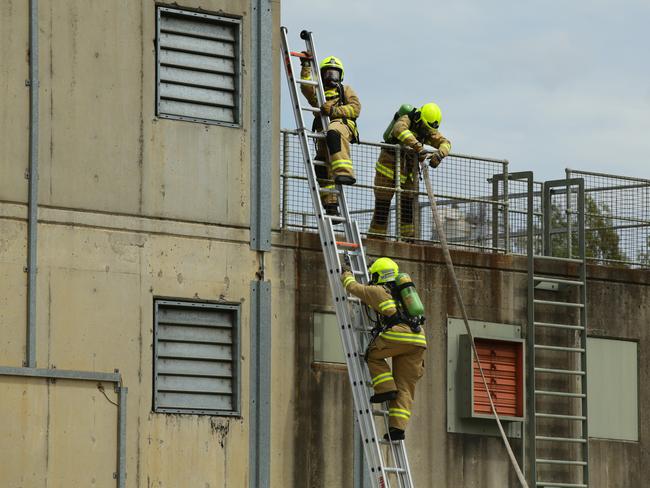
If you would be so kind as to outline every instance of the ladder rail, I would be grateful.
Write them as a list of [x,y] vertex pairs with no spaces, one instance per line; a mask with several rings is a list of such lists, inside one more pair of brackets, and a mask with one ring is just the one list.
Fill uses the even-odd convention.
[[[306,128],[303,111],[317,112],[315,108],[301,106],[298,87],[303,84],[298,80],[292,63],[286,28],[281,27],[281,45],[286,76],[289,84],[292,107],[298,128],[298,133],[309,187],[331,292],[335,307],[355,407],[355,416],[362,435],[365,455],[374,488],[390,488],[394,486],[388,476],[397,476],[397,488],[413,488],[408,459],[403,441],[390,442],[387,450],[392,457],[393,465],[388,466],[383,456],[372,407],[369,401],[370,388],[368,368],[362,353],[369,340],[370,327],[365,305],[358,301],[349,300],[345,289],[340,281],[341,261],[334,225],[334,219],[325,215],[320,196],[320,190],[308,138],[314,134]],[[369,282],[366,259],[357,222],[351,219],[342,186],[336,185],[336,193],[342,217],[335,220],[342,224],[346,244],[341,246],[356,248],[355,252],[349,254],[351,267],[364,284]],[[317,61],[317,55],[312,33],[303,30],[299,36],[305,41],[307,50],[311,55],[309,60],[313,77],[309,85],[316,86],[316,96],[319,107],[326,101]],[[329,118],[318,112],[323,127],[328,127]],[[382,415],[384,424],[388,427],[388,411]]]
[[[537,465],[544,464],[573,466],[581,471],[581,481],[575,482],[577,472],[566,473],[570,478],[562,482],[549,483],[549,486],[589,486],[589,458],[587,372],[587,289],[584,208],[584,179],[575,178],[545,182],[543,192],[544,218],[544,255],[535,255],[530,245],[528,254],[529,316],[529,377],[533,392],[530,404],[530,423],[528,433],[530,448],[531,478],[533,486],[544,486],[548,483],[538,481]],[[550,231],[550,212],[553,194],[561,192],[556,187],[561,187],[567,196],[567,207],[570,203],[570,195],[577,194],[577,213],[578,253],[568,258],[554,256]],[[535,299],[535,282],[546,281],[575,286],[572,301],[563,302]],[[581,390],[568,392],[537,389],[535,373],[574,375]],[[537,441],[575,444],[580,459],[549,459],[539,456]],[[535,261],[577,264],[578,277],[569,279],[551,276],[549,280],[535,269]],[[537,307],[544,307],[544,312],[571,310],[579,315],[578,325],[560,324],[539,321],[536,315]],[[573,344],[568,346],[563,343],[556,345],[547,343],[537,344],[536,331],[537,326],[568,331],[567,339],[573,339]],[[537,410],[535,398],[548,395],[575,399],[581,402],[567,404],[562,412],[552,413]],[[562,429],[566,436],[554,431],[552,435],[538,434],[537,419],[556,420],[564,423]],[[555,361],[551,367],[539,367],[536,360],[540,357],[550,359],[549,352],[569,352],[561,366]],[[529,198],[529,221],[533,203]],[[533,236],[529,231],[529,242]],[[558,424],[549,424],[546,428],[551,427]]]

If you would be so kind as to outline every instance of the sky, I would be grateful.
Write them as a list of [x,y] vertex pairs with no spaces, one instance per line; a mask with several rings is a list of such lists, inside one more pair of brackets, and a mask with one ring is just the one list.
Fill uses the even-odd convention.
[[[565,168],[650,178],[650,0],[550,0],[542,1],[466,0],[442,1],[330,0],[317,3],[311,0],[281,0],[281,23],[289,29],[290,48],[302,51],[304,43],[298,36],[303,28],[314,32],[318,56],[336,55],[345,65],[345,82],[356,90],[363,106],[359,124],[362,140],[378,141],[397,108],[405,102],[418,106],[434,100],[444,113],[440,131],[452,141],[452,152],[509,160],[511,172],[533,170],[538,181],[563,178]],[[287,83],[282,69],[282,127],[293,128],[295,124],[288,100]]]

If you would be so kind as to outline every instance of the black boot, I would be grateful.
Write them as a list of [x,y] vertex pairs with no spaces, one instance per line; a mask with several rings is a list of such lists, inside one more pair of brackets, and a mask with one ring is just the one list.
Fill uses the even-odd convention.
[[337,203],[326,203],[328,204],[324,204],[325,213],[328,215],[333,216],[340,216],[338,205]]
[[384,435],[384,440],[389,441],[393,441],[404,440],[405,438],[405,434],[404,430],[392,427],[390,427],[389,432]]
[[352,176],[346,175],[336,175],[334,179],[336,185],[353,185],[356,183],[356,179]]
[[369,401],[372,403],[382,403],[388,401],[395,400],[397,397],[397,391],[387,391],[389,392],[379,393],[375,394],[370,397]]

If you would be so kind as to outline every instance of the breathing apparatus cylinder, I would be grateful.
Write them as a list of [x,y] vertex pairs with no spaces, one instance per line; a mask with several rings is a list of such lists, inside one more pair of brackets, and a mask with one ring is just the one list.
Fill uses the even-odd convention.
[[395,123],[401,116],[409,114],[415,110],[415,107],[409,104],[402,104],[398,110],[395,114],[392,120],[386,129],[383,135],[383,141],[389,143],[393,139],[392,135],[392,131]]
[[395,279],[395,283],[399,290],[400,295],[405,308],[410,316],[415,317],[424,316],[424,307],[422,302],[410,277],[407,273],[399,273]]

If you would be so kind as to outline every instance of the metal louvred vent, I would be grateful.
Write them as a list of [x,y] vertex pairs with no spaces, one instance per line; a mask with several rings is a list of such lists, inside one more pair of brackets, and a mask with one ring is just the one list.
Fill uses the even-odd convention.
[[154,365],[154,410],[158,412],[235,415],[239,413],[238,386],[239,379],[238,356],[238,338],[239,306],[159,300],[155,302]]
[[159,7],[157,11],[157,113],[160,117],[234,126],[240,126],[240,104],[239,99],[241,90],[240,59],[241,40],[241,20],[194,12]]

